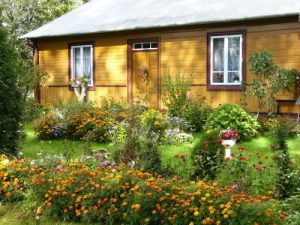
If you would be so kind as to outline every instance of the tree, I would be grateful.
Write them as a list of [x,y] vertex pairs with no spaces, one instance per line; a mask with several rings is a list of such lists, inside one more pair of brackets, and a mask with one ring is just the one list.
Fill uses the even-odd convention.
[[250,89],[250,94],[254,95],[258,100],[258,108],[257,117],[263,108],[267,107],[269,114],[274,113],[276,106],[276,99],[275,95],[281,91],[287,90],[289,92],[291,85],[295,83],[298,72],[294,69],[283,69],[273,60],[270,52],[264,50],[264,51],[251,54],[249,62],[250,62],[250,70],[256,75],[251,84]]
[[1,16],[6,30],[9,35],[9,39],[15,48],[19,56],[21,68],[22,70],[18,79],[18,85],[21,89],[23,96],[24,101],[28,95],[36,86],[41,81],[47,79],[48,75],[39,68],[33,66],[33,50],[25,41],[19,38],[22,35],[41,26],[46,23],[60,16],[86,2],[88,0],[1,0],[0,5],[3,9]]
[[17,86],[17,79],[19,71],[19,66],[16,53],[12,45],[8,41],[6,32],[5,32],[1,22],[0,23],[0,153],[3,152],[7,154],[15,155],[17,151],[19,137],[20,123],[22,115],[22,108],[21,93]]

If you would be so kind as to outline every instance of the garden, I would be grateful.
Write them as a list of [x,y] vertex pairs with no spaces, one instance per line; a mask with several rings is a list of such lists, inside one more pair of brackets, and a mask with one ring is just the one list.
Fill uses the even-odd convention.
[[[295,119],[277,116],[254,116],[240,106],[227,104],[214,108],[208,105],[206,98],[200,95],[194,100],[187,98],[188,84],[179,74],[175,80],[167,79],[164,102],[168,107],[169,111],[159,111],[140,104],[129,105],[108,101],[101,109],[92,103],[72,101],[65,104],[59,103],[54,106],[42,106],[29,101],[26,107],[24,122],[21,135],[21,150],[13,157],[2,154],[0,161],[0,178],[2,185],[0,189],[0,207],[1,223],[8,224],[52,224],[56,223],[77,224],[261,224],[299,224],[300,219],[299,208],[300,195],[299,191],[300,181],[299,126]],[[174,86],[180,86],[179,90],[173,91]],[[13,217],[7,212],[16,212]]]
[[[245,93],[245,97],[252,95],[257,97],[259,103],[258,112],[254,115],[248,111],[246,105],[223,104],[215,108],[211,107],[207,98],[200,93],[192,99],[187,96],[192,82],[180,74],[173,76],[166,76],[163,81],[163,103],[167,110],[150,109],[147,105],[116,103],[109,99],[103,107],[81,100],[47,106],[38,104],[27,96],[34,85],[42,83],[42,78],[46,76],[40,68],[32,69],[31,64],[18,59],[22,47],[13,48],[4,29],[0,24],[0,98],[0,224],[11,225],[30,224],[113,224],[152,224],[197,225],[201,224],[260,225],[300,224],[300,128],[295,119],[276,115],[273,111],[276,106],[276,94],[293,83],[297,75],[294,70],[284,70],[272,61],[271,55],[267,52],[253,54],[250,59],[251,69],[259,78],[253,81],[249,93]],[[34,84],[20,78],[17,74],[26,74],[22,68],[35,75]],[[83,80],[71,80],[78,86],[83,85]],[[260,112],[265,110],[270,112],[264,116]]]

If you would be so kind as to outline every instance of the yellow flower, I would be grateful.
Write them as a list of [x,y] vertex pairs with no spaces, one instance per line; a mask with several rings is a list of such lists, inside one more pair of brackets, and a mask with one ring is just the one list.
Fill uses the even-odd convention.
[[208,194],[207,192],[205,195],[206,198],[209,198],[210,196],[209,192]]
[[225,214],[222,216],[226,219],[229,217],[227,216],[229,215]]
[[190,222],[189,225],[194,225],[194,222]]
[[147,223],[149,223],[150,219],[148,218],[146,218],[145,221]]
[[197,216],[195,217],[199,216],[199,212],[197,211],[195,211],[194,214],[194,216]]

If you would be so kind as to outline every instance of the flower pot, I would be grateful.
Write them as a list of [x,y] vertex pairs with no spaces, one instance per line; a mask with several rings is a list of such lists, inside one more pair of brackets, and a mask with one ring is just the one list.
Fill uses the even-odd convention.
[[231,150],[236,143],[236,140],[235,139],[232,139],[228,140],[222,140],[222,144],[225,148],[225,158],[231,158]]

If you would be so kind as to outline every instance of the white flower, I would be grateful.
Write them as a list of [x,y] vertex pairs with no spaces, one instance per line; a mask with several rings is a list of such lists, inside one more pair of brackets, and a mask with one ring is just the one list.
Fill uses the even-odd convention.
[[8,158],[7,160],[6,158],[3,162],[3,165],[7,165],[9,162]]
[[30,165],[34,165],[36,162],[37,161],[33,160],[30,162]]

